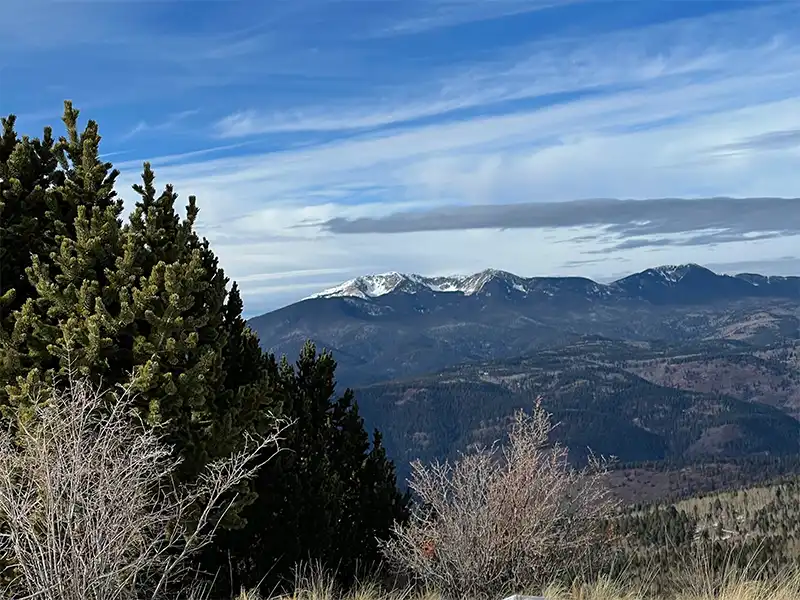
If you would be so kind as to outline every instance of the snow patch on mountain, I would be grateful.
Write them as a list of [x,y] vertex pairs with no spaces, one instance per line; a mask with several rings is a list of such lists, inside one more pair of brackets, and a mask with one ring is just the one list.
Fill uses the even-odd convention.
[[704,272],[708,271],[712,276],[716,275],[697,264],[690,263],[681,265],[665,265],[646,270],[644,273],[662,279],[668,283],[679,283],[685,276],[691,272]]
[[393,291],[405,281],[411,279],[407,276],[397,272],[388,272],[388,273],[364,276],[347,281],[337,286],[322,291],[307,298],[355,297],[365,299],[378,297],[389,293]]
[[354,297],[365,299],[376,298],[397,291],[415,293],[425,289],[437,293],[461,293],[465,295],[472,295],[480,292],[489,281],[500,279],[505,280],[520,292],[528,293],[528,289],[524,286],[524,279],[503,271],[490,269],[471,275],[459,275],[440,277],[426,277],[419,275],[394,272],[361,276],[307,297],[306,299],[342,297]]

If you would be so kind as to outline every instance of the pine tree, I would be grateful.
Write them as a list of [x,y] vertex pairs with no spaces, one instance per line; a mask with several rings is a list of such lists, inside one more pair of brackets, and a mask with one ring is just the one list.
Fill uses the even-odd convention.
[[[5,382],[2,405],[6,412],[26,409],[30,389],[74,369],[108,385],[128,382],[135,371],[142,415],[150,425],[166,424],[165,434],[184,459],[180,474],[191,478],[210,460],[227,455],[238,447],[244,432],[264,430],[269,409],[276,409],[267,376],[268,361],[241,317],[242,304],[236,287],[227,292],[228,282],[206,240],[199,239],[193,228],[197,212],[195,197],[190,197],[184,220],[175,212],[176,195],[170,185],[156,195],[153,170],[145,163],[141,185],[133,187],[140,197],[126,226],[121,221],[122,202],[113,190],[117,171],[99,158],[100,138],[96,124],[90,121],[82,135],[77,133],[77,112],[67,103],[64,119],[69,134],[54,149],[63,181],[50,187],[59,200],[58,209],[47,213],[49,231],[54,231],[54,249],[47,255],[34,253],[26,270],[32,290],[22,305],[9,316],[14,322],[1,347],[4,358],[0,380]],[[230,524],[236,523],[235,511],[230,513]]]
[[[86,245],[88,232],[99,220],[103,208],[114,208],[113,182],[117,174],[106,167],[102,183],[97,187],[98,168],[90,172],[95,165],[84,165],[82,161],[84,141],[88,147],[87,155],[90,160],[94,151],[92,145],[99,141],[95,124],[90,122],[82,136],[78,136],[76,127],[77,112],[66,102],[64,118],[70,140],[63,138],[55,142],[50,128],[45,128],[42,139],[18,138],[14,130],[15,120],[14,115],[2,120],[2,136],[0,140],[0,408],[8,418],[11,408],[9,393],[20,379],[33,384],[44,371],[56,365],[47,342],[60,337],[49,323],[36,318],[43,306],[38,294],[36,277],[55,256],[63,257],[80,245]],[[67,171],[62,168],[71,159],[77,162],[76,169],[71,169],[72,185],[67,185]],[[85,266],[73,262],[67,275],[79,276]],[[89,194],[78,193],[77,180],[81,176],[86,189],[95,187]],[[72,285],[68,292],[77,298],[77,289]],[[76,226],[81,230],[82,240],[77,241]],[[11,572],[1,569],[5,577]]]
[[239,569],[238,577],[222,586],[251,586],[261,584],[266,591],[291,575],[297,562],[309,561],[322,564],[346,582],[354,576],[357,567],[378,562],[377,537],[386,538],[394,521],[407,519],[409,496],[398,493],[393,463],[388,460],[377,431],[371,443],[351,390],[336,397],[335,362],[329,352],[317,354],[315,346],[308,342],[294,366],[285,359],[272,363],[285,416],[295,421],[283,440],[286,450],[260,472],[255,483],[260,500],[245,511],[247,524],[244,530],[226,534],[221,545],[231,556],[218,553],[208,561],[210,565],[224,566],[230,557]]
[[42,139],[19,138],[14,128],[16,119],[12,116],[0,119],[2,130],[0,134],[0,337],[10,336],[12,321],[7,317],[22,306],[33,290],[26,273],[26,268],[31,267],[31,255],[45,257],[54,249],[55,237],[48,214],[57,208],[59,198],[52,190],[63,181],[63,174],[56,169],[58,162],[51,128],[45,128]]
[[[61,169],[55,174],[56,163],[49,159],[37,180],[28,180],[26,190],[21,179],[16,178],[16,188],[23,191],[5,199],[11,213],[22,213],[43,201],[48,206],[43,215],[37,211],[38,232],[45,241],[3,239],[3,249],[9,249],[15,240],[19,245],[15,263],[8,268],[23,270],[28,276],[28,286],[18,285],[26,293],[14,293],[14,301],[20,308],[9,312],[10,327],[2,342],[3,360],[1,365],[0,380],[7,383],[6,392],[12,405],[26,396],[29,389],[57,370],[58,363],[66,360],[66,349],[75,350],[71,357],[84,373],[91,363],[99,361],[110,345],[109,337],[103,337],[99,313],[95,315],[95,309],[114,300],[108,296],[115,292],[106,285],[106,270],[113,266],[119,247],[119,217],[123,204],[116,196],[114,185],[118,172],[99,160],[99,136],[96,123],[90,121],[81,136],[77,131],[77,112],[67,101],[64,116],[69,139],[61,138],[55,146],[50,142],[49,129],[45,133],[45,141],[29,143],[32,148],[50,149]],[[16,150],[26,148],[25,138]]]

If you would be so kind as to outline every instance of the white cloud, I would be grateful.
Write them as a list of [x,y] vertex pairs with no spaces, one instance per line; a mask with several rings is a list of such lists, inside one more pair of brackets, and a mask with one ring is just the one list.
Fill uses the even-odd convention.
[[[669,246],[615,251],[598,262],[592,252],[615,245],[600,229],[435,232],[431,233],[333,235],[313,225],[329,219],[384,215],[401,210],[422,210],[447,204],[490,204],[606,197],[797,196],[800,147],[786,143],[771,149],[741,143],[761,135],[800,130],[800,40],[780,35],[781,11],[796,11],[793,4],[577,39],[560,37],[498,53],[480,63],[427,70],[403,86],[348,99],[307,101],[298,110],[246,107],[219,122],[214,134],[224,137],[254,136],[253,141],[305,131],[320,135],[293,149],[276,140],[268,152],[234,144],[220,147],[241,154],[208,159],[200,152],[152,159],[159,182],[174,182],[178,193],[199,195],[201,231],[210,237],[229,274],[241,281],[249,314],[267,310],[358,274],[390,270],[440,274],[496,267],[527,275],[567,273],[601,277],[663,263],[688,262],[770,264],[796,252],[796,237],[734,242],[713,246]],[[139,164],[124,163],[122,183],[131,184]]]
[[493,0],[489,1],[483,0],[402,0],[411,13],[417,13],[395,22],[389,26],[377,29],[370,34],[375,37],[405,35],[423,32],[473,22],[517,15],[580,2],[586,0]]
[[[745,29],[742,17],[724,14],[703,19],[691,19],[634,29],[622,29],[594,35],[557,37],[513,47],[480,61],[425,68],[421,73],[407,73],[412,79],[390,88],[366,89],[345,99],[295,105],[290,108],[242,108],[220,119],[213,128],[219,136],[227,138],[276,133],[350,131],[384,127],[445,115],[462,116],[470,111],[481,114],[509,112],[509,103],[521,104],[542,103],[543,97],[561,94],[596,92],[623,87],[628,89],[683,86],[689,78],[701,79],[707,86],[737,76],[792,72],[800,57],[797,41],[757,28]],[[750,12],[753,19],[777,20],[780,16],[772,6]],[[494,6],[520,6],[516,1],[500,2]],[[453,5],[474,5],[460,0]]]

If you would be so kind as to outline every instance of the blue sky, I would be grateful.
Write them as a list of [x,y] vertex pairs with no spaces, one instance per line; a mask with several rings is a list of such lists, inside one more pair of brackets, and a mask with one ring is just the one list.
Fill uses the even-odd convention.
[[[4,14],[14,16],[0,41],[0,114],[17,113],[20,133],[39,134],[46,123],[57,126],[63,99],[72,99],[85,117],[99,121],[104,153],[121,169],[120,192],[128,200],[144,159],[152,161],[159,184],[173,183],[181,195],[197,194],[201,210],[199,228],[211,241],[229,275],[240,282],[250,316],[277,307],[360,274],[397,270],[432,275],[473,272],[492,266],[525,275],[585,275],[602,280],[658,264],[700,262],[724,271],[758,270],[768,273],[798,273],[800,203],[770,200],[800,195],[800,1],[592,0],[96,0],[92,1],[4,0]],[[719,196],[751,199],[746,207],[709,199]],[[674,198],[693,200],[689,208]]]

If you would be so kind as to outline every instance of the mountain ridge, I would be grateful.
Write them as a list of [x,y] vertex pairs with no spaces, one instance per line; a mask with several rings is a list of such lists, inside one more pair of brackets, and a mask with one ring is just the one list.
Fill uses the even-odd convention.
[[747,341],[759,344],[789,339],[800,339],[800,277],[770,276],[755,274],[719,275],[701,265],[692,264],[654,267],[605,284],[580,277],[547,277],[525,278],[504,271],[488,270],[456,278],[426,278],[393,272],[382,278],[357,278],[327,291],[328,295],[303,300],[248,320],[267,351],[294,356],[307,340],[333,352],[340,367],[339,380],[344,385],[359,385],[435,371],[458,363],[512,357],[567,343],[589,334],[634,341],[661,340],[669,342],[715,338]]
[[800,296],[800,277],[786,276],[771,276],[751,273],[721,274],[695,263],[687,263],[680,265],[662,265],[631,274],[608,283],[601,283],[585,277],[541,276],[526,277],[502,270],[490,268],[468,275],[430,276],[394,271],[359,276],[306,297],[300,301],[336,298],[358,298],[362,300],[374,299],[398,292],[413,294],[429,292],[437,293],[459,293],[465,296],[477,295],[490,283],[505,283],[514,291],[526,296],[537,293],[552,296],[557,292],[547,287],[570,281],[583,283],[587,290],[591,290],[595,295],[606,296],[622,293],[636,293],[637,289],[655,286],[671,287],[685,284],[687,277],[696,283],[704,279],[709,283],[726,285],[730,288],[739,284],[741,292],[751,291],[756,295],[763,295],[765,290],[791,286]]

